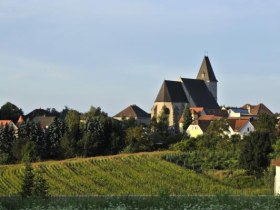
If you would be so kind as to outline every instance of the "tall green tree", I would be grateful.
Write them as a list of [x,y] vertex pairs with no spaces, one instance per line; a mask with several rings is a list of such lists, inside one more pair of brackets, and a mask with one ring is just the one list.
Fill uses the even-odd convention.
[[243,139],[244,143],[241,149],[239,161],[240,161],[240,166],[246,170],[250,174],[260,174],[265,170],[266,170],[270,163],[269,155],[272,151],[272,146],[270,136],[268,132],[257,132],[259,131],[251,133]]
[[20,115],[23,115],[23,111],[15,105],[9,102],[6,103],[1,107],[0,112],[0,116],[2,120],[12,120],[13,122],[17,122],[17,119],[18,121]]
[[23,180],[22,182],[21,189],[20,193],[22,197],[29,197],[33,195],[34,179],[34,173],[32,165],[31,166],[30,162],[26,162],[28,163],[25,163],[24,174]]
[[46,145],[47,151],[46,158],[60,158],[61,156],[61,147],[60,140],[63,136],[67,130],[67,128],[65,124],[61,119],[57,118],[55,118],[53,122],[49,127],[47,133],[47,137],[46,142],[47,140],[47,147]]
[[258,118],[255,123],[255,127],[256,131],[261,132],[266,132],[270,134],[272,138],[275,138],[276,136],[276,131],[277,133],[276,126],[277,120],[275,116],[273,114],[273,116],[266,114],[261,114]]
[[13,158],[12,149],[15,139],[14,131],[12,127],[8,126],[0,126],[0,164],[2,163],[6,164],[11,162]]
[[192,122],[192,116],[189,105],[190,104],[186,103],[184,108],[183,115],[183,131],[185,132],[189,126]]
[[47,182],[43,175],[43,173],[44,173],[42,168],[39,168],[38,171],[36,171],[35,175],[34,180],[33,195],[38,197],[45,198],[48,196],[48,191],[49,187]]

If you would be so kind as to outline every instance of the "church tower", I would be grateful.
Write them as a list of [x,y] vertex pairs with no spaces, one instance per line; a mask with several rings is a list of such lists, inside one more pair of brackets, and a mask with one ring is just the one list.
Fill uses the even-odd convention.
[[197,79],[201,80],[205,80],[204,81],[208,89],[211,93],[217,102],[217,84],[218,82],[216,78],[213,70],[209,59],[208,56],[204,56],[204,58],[201,65],[199,72],[198,71]]

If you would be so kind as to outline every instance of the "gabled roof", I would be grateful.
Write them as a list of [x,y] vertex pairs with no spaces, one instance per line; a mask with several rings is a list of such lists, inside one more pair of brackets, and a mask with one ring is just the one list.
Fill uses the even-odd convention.
[[0,120],[0,126],[4,126],[2,127],[8,126],[13,127],[15,129],[19,128],[14,124],[12,120]]
[[250,121],[250,118],[228,118],[227,120],[229,124],[229,125],[232,129],[233,131],[238,132]]
[[114,116],[115,117],[119,117],[123,118],[121,117],[136,118],[134,117],[141,118],[150,118],[150,115],[146,112],[136,105],[131,105],[125,109]]
[[31,112],[30,113],[26,115],[26,119],[30,119],[31,120],[36,117],[41,116],[46,116],[50,113],[48,111],[40,108],[38,109],[36,109]]
[[273,113],[262,103],[261,103],[257,105],[244,104],[246,105],[242,106],[243,109],[247,109],[249,112],[249,114],[253,115],[257,115],[264,114],[273,115]]
[[184,103],[188,103],[188,100],[183,89],[182,84],[181,82],[175,81],[171,81],[165,80],[162,85],[159,92],[155,102],[175,102]]
[[201,80],[214,82],[218,82],[216,78],[213,70],[209,59],[208,56],[205,56],[203,60],[199,71],[197,77],[197,79]]
[[196,120],[190,125],[198,125],[203,132],[205,133],[207,130],[207,129],[209,126],[211,122],[211,120]]
[[213,96],[208,89],[203,80],[191,79],[181,78],[183,84],[188,92],[194,103],[195,104],[191,104],[191,106],[199,107],[203,107],[205,109],[220,109],[219,105],[218,104]]
[[44,116],[36,116],[38,117],[34,117],[32,121],[36,123],[39,123],[42,128],[46,128],[50,126],[54,120],[55,118],[56,117]]
[[0,126],[6,126],[8,125],[13,121],[9,120],[0,120]]

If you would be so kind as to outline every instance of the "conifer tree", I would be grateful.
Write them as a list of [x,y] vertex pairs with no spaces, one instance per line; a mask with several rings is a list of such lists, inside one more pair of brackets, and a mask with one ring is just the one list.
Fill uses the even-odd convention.
[[189,105],[190,104],[186,103],[185,106],[183,113],[183,131],[185,132],[189,126],[192,122],[192,117]]
[[20,191],[21,196],[25,198],[25,197],[29,197],[33,195],[34,179],[34,174],[32,166],[30,162],[26,162],[28,163],[25,163],[24,175],[23,180],[21,187],[21,193]]
[[33,195],[36,196],[43,198],[44,198],[48,196],[48,185],[46,180],[43,176],[43,170],[41,168],[35,173],[34,184]]

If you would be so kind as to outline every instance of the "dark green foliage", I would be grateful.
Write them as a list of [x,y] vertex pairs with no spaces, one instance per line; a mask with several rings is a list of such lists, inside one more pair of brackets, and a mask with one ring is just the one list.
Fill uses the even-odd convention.
[[4,164],[11,163],[13,158],[12,151],[13,144],[15,139],[14,131],[12,127],[8,126],[2,127],[4,126],[0,126],[0,164]]
[[47,134],[47,142],[46,149],[47,147],[46,153],[46,157],[49,158],[57,158],[61,157],[61,153],[60,140],[66,132],[67,128],[65,124],[61,119],[57,118],[55,118],[52,124],[49,126]]
[[17,156],[17,160],[30,161],[41,160],[45,155],[47,151],[47,142],[45,138],[45,135],[40,125],[37,123],[32,122],[28,121],[29,122],[22,123],[19,128],[18,131],[18,139],[16,140],[15,149],[14,153],[18,153],[15,155]]
[[244,143],[242,147],[241,146],[240,159],[240,166],[246,170],[250,174],[260,174],[265,170],[266,170],[270,163],[269,155],[272,151],[272,145],[270,137],[270,134],[266,132],[254,132],[244,138]]
[[229,151],[217,150],[206,149],[202,150],[196,150],[176,155],[166,155],[162,157],[163,159],[184,167],[194,170],[199,172],[203,170],[214,169],[218,170],[229,169],[237,169],[239,165],[238,158],[239,153],[236,151]]
[[40,168],[35,174],[34,182],[33,195],[39,197],[44,198],[48,196],[48,185],[46,180],[43,176],[43,170]]
[[266,132],[272,134],[270,135],[275,135],[276,133],[276,126],[277,120],[275,116],[273,116],[266,114],[262,114],[258,116],[258,118],[255,123],[255,127],[256,131],[261,132]]
[[20,191],[21,196],[25,198],[25,197],[29,197],[33,195],[34,179],[34,174],[32,166],[28,161],[25,165],[23,181],[22,182],[21,189],[21,193]]
[[260,209],[279,210],[279,196],[232,196],[224,194],[217,194],[213,196],[196,196],[192,195],[182,196],[168,196],[168,189],[164,189],[162,194],[159,196],[104,196],[64,197],[55,197],[51,199],[45,200],[29,198],[30,199],[20,199],[16,197],[6,197],[0,198],[0,208],[5,209],[44,209],[48,210],[57,209],[96,209],[100,210],[117,209],[170,209],[174,210],[179,209],[213,209],[217,210],[224,209],[230,210],[231,209]]
[[190,104],[186,103],[185,106],[183,113],[183,131],[184,133],[192,122],[192,117],[189,105]]
[[0,110],[0,116],[2,120],[12,120],[13,122],[17,122],[17,119],[18,121],[20,115],[23,115],[23,111],[15,105],[9,102],[8,102],[2,106]]

